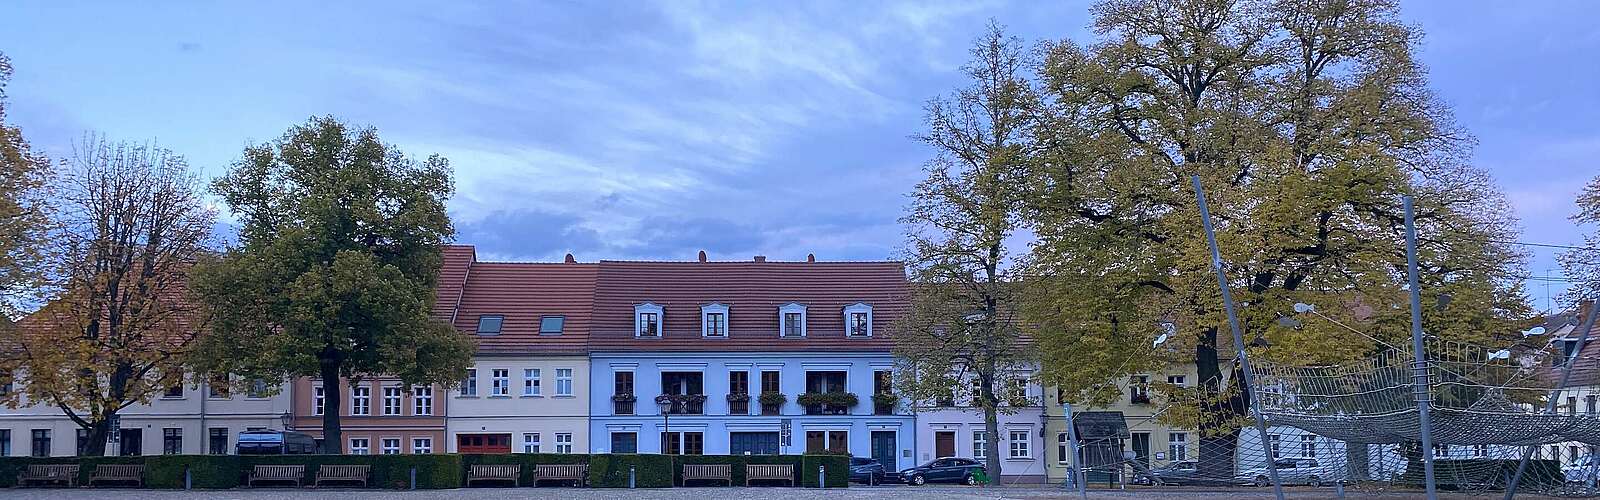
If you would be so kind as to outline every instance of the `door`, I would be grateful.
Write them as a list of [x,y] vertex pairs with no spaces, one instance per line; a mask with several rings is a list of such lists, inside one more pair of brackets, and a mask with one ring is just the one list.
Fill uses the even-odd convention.
[[138,428],[130,428],[119,430],[119,455],[124,456],[138,456],[142,454],[142,429]]
[[458,434],[457,453],[509,454],[511,451],[509,434]]
[[935,458],[951,457],[955,456],[955,431],[939,431],[935,433]]
[[893,431],[871,431],[871,456],[883,466],[885,471],[892,472],[899,470],[896,460],[897,442],[897,433]]
[[1135,460],[1142,469],[1148,469],[1150,464],[1150,433],[1131,433],[1131,448],[1135,455]]

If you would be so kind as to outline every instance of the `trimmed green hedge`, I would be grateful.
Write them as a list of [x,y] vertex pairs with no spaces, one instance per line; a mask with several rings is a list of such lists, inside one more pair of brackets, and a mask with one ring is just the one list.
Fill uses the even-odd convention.
[[202,489],[224,489],[236,487],[242,484],[244,467],[240,456],[226,455],[163,455],[145,457],[145,483],[147,487],[161,489],[184,489],[184,473],[186,469],[190,472],[190,478],[193,488]]
[[672,486],[674,474],[673,457],[664,455],[613,454],[590,455],[589,470],[590,486],[604,488],[628,488],[629,468],[634,466],[635,476],[635,486],[642,488],[663,488]]
[[0,487],[15,487],[19,475],[28,465],[39,464],[80,464],[79,484],[87,484],[88,479],[91,475],[93,468],[99,464],[135,464],[142,463],[144,457],[47,457],[43,458],[25,457],[0,457]]
[[466,473],[472,465],[486,464],[499,465],[521,465],[520,476],[520,483],[524,486],[533,486],[536,475],[535,466],[541,464],[550,465],[563,464],[584,464],[589,463],[589,455],[570,454],[534,453],[536,454],[516,453],[514,454],[468,454],[460,455],[459,480],[464,482]]
[[808,487],[818,487],[818,467],[826,466],[824,479],[827,488],[839,488],[848,486],[850,456],[846,455],[803,455],[802,460],[802,485]]

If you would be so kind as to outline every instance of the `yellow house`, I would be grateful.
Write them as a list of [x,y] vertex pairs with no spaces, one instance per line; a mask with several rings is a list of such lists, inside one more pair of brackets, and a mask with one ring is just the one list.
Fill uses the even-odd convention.
[[[1198,434],[1192,430],[1172,427],[1159,422],[1157,418],[1160,409],[1151,399],[1151,386],[1159,381],[1184,386],[1191,386],[1197,382],[1196,368],[1193,364],[1173,367],[1160,372],[1136,374],[1117,382],[1121,395],[1115,402],[1109,405],[1093,407],[1074,405],[1074,411],[1117,411],[1123,413],[1131,436],[1124,444],[1124,450],[1134,452],[1135,460],[1148,467],[1159,466],[1176,460],[1195,459],[1198,453]],[[1045,390],[1046,431],[1047,449],[1045,454],[1047,481],[1053,483],[1064,481],[1071,471],[1068,430],[1058,390]]]

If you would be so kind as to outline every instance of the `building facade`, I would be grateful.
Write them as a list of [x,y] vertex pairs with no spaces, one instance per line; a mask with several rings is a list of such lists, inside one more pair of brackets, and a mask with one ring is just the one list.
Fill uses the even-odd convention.
[[[1162,409],[1157,400],[1152,399],[1152,387],[1161,383],[1182,387],[1197,384],[1196,368],[1191,364],[1171,366],[1160,372],[1136,374],[1116,382],[1120,395],[1116,401],[1103,406],[1074,405],[1074,411],[1115,411],[1123,413],[1130,436],[1123,444],[1123,450],[1132,453],[1140,468],[1159,467],[1175,461],[1198,459],[1199,434],[1193,430],[1169,425],[1159,419]],[[1059,392],[1052,389],[1045,391],[1046,434],[1049,450],[1045,463],[1048,481],[1054,483],[1065,481],[1070,474],[1071,460],[1068,428]]]
[[1047,465],[1048,458],[1043,390],[1033,379],[1031,372],[1016,372],[1008,375],[1005,409],[998,416],[998,436],[989,436],[982,411],[971,404],[972,394],[917,410],[917,459],[919,463],[942,457],[968,457],[983,461],[987,458],[986,445],[991,440],[998,440],[1001,463],[1000,483],[1005,484],[1044,483],[1049,471]]
[[[290,421],[290,389],[287,385],[271,388],[264,384],[245,384],[245,390],[238,390],[230,384],[203,383],[173,387],[148,403],[131,405],[120,412],[104,452],[108,456],[175,454],[233,454],[238,433],[250,430],[281,429]],[[15,409],[0,408],[0,456],[73,456],[82,454],[80,448],[85,445],[85,434],[81,427],[53,405],[33,403],[24,396],[21,404]]]

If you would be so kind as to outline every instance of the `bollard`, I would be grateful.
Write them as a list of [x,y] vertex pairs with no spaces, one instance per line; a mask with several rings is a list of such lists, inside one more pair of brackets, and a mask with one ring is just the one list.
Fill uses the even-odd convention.
[[825,465],[819,465],[818,484],[818,488],[826,488],[825,477]]
[[636,488],[636,466],[630,465],[629,474],[629,478],[628,487],[631,489]]
[[412,466],[410,469],[410,477],[409,490],[416,490],[416,473],[417,475],[416,467]]
[[187,465],[184,469],[184,489],[188,490],[192,489],[192,481],[189,468]]
[[1344,500],[1346,498],[1344,488],[1343,481],[1336,481],[1336,498],[1340,500]]

